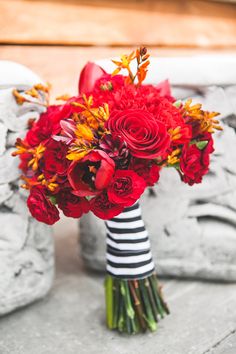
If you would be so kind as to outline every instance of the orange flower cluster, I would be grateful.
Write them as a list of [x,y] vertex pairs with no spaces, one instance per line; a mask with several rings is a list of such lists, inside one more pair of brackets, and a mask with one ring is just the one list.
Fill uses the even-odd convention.
[[[111,61],[118,67],[113,71],[112,75],[114,76],[118,74],[122,69],[126,69],[128,71],[128,75],[126,79],[126,84],[131,84],[135,83],[136,78],[138,81],[138,85],[141,85],[144,80],[145,80],[150,62],[148,59],[150,55],[147,53],[147,49],[145,47],[141,47],[134,51],[128,55],[122,55],[120,59],[120,61],[114,60]],[[130,63],[136,60],[137,68],[136,72],[134,75],[133,73],[130,66],[132,64]]]
[[214,133],[214,130],[222,130],[222,128],[220,125],[219,121],[214,118],[220,114],[217,112],[212,112],[204,111],[201,104],[197,104],[191,105],[192,103],[192,99],[188,99],[185,103],[183,107],[183,116],[186,117],[187,122],[197,126],[199,133],[203,133],[207,132],[210,133]]

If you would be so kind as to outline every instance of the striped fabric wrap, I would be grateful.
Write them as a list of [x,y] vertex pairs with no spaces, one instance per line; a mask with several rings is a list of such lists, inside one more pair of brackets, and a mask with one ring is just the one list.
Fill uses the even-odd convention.
[[132,206],[127,208],[119,215],[105,222],[107,235],[106,239],[107,245],[107,251],[106,255],[107,261],[107,272],[114,277],[125,279],[139,279],[146,278],[154,272],[154,264],[150,248],[150,243],[148,233],[145,227],[141,214],[141,209],[138,201]]

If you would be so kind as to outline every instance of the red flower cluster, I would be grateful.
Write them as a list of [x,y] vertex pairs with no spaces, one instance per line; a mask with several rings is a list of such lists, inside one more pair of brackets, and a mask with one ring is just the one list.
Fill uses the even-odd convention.
[[[113,76],[108,74],[96,64],[88,63],[81,72],[78,96],[68,99],[65,104],[49,107],[31,127],[24,140],[17,139],[15,155],[20,155],[21,161],[20,167],[24,174],[24,187],[30,190],[27,204],[32,215],[38,220],[51,225],[59,219],[59,209],[68,217],[78,218],[90,210],[101,219],[109,219],[122,212],[124,208],[133,205],[148,186],[152,186],[158,181],[160,169],[166,166],[175,168],[184,182],[190,185],[201,182],[203,175],[208,172],[209,156],[213,151],[212,129],[220,129],[213,113],[203,111],[200,105],[191,106],[190,102],[183,104],[175,101],[171,95],[168,80],[156,86],[141,84],[147,73],[147,65],[139,64],[136,74],[132,74],[127,57],[121,61]],[[121,68],[128,69],[128,76],[118,75]]]

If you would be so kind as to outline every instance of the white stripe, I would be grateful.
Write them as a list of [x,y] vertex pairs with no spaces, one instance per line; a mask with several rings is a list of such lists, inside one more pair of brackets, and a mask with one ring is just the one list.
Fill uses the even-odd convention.
[[127,222],[118,222],[110,220],[109,221],[108,226],[110,227],[114,227],[118,229],[129,228],[127,229],[132,229],[137,227],[141,227],[145,225],[144,224],[143,220],[134,221],[130,222],[131,221]]
[[107,233],[115,240],[138,240],[144,238],[148,236],[147,230],[145,230],[140,232],[131,234],[132,233],[120,234],[113,233],[109,231]]
[[106,255],[107,260],[111,261],[115,263],[124,263],[129,264],[141,262],[149,260],[151,260],[152,256],[150,251],[149,253],[141,255],[131,256],[127,256],[121,257],[112,255],[108,253]]
[[138,276],[149,271],[152,271],[154,267],[154,263],[152,262],[148,264],[141,267],[135,268],[115,268],[107,264],[107,271],[115,275],[136,275]]
[[125,212],[123,212],[117,216],[119,219],[123,219],[135,217],[139,216],[140,218],[141,212],[140,208],[137,209]]
[[145,250],[150,249],[150,241],[148,240],[144,242],[134,243],[123,243],[125,244],[119,243],[119,244],[113,241],[108,238],[107,239],[107,244],[114,248],[114,249],[121,250],[134,250],[132,251],[141,250]]

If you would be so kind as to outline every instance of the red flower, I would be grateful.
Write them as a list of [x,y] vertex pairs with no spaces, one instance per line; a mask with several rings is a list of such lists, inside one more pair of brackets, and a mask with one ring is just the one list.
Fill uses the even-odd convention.
[[76,196],[71,193],[71,190],[66,190],[58,194],[58,206],[63,212],[65,216],[70,217],[76,218],[80,218],[83,214],[88,212],[90,208],[89,203],[86,198],[81,198]]
[[57,134],[60,129],[60,121],[64,116],[65,111],[64,106],[58,106],[50,106],[45,113],[42,113],[38,121],[37,121],[33,124],[31,129],[28,132],[26,136],[26,142],[31,146],[35,146],[39,145],[39,144],[47,141],[53,134]]
[[32,154],[28,153],[24,153],[19,156],[20,160],[19,168],[24,172],[24,174],[28,175],[29,169],[28,164],[29,162],[32,158]]
[[103,192],[92,199],[91,198],[90,205],[90,210],[98,217],[105,220],[110,219],[118,215],[123,211],[124,207],[123,205],[118,205],[113,203],[109,200],[107,195],[106,192]]
[[95,84],[98,79],[106,73],[101,67],[94,63],[88,62],[81,71],[79,81],[79,92],[80,94],[87,93],[93,90]]
[[27,204],[30,211],[33,217],[37,220],[41,222],[43,222],[49,225],[53,224],[60,219],[59,216],[59,212],[57,208],[51,202],[46,196],[44,188],[40,186],[35,186],[30,190],[30,194],[27,200]]
[[170,137],[164,124],[156,119],[152,114],[144,110],[136,109],[137,110],[130,109],[122,111],[116,111],[111,114],[107,122],[107,127],[111,132],[112,134],[119,135],[126,143],[132,155],[136,157],[150,159],[165,155],[170,145]]
[[115,163],[106,153],[101,150],[93,150],[82,159],[79,161],[74,161],[70,166],[68,172],[68,179],[71,186],[74,190],[73,194],[80,196],[90,196],[98,194],[102,190],[107,187],[114,173]]
[[51,139],[47,145],[43,156],[44,160],[44,168],[43,166],[44,175],[48,178],[52,176],[53,175],[58,174],[59,176],[64,175],[67,173],[67,169],[69,164],[69,160],[66,157],[68,148],[67,147],[64,143],[55,141],[56,140]]
[[97,80],[95,85],[94,88],[93,94],[99,94],[103,93],[105,101],[106,94],[113,93],[120,89],[124,87],[126,77],[122,75],[117,75],[113,76],[110,74],[105,73],[102,77]]
[[189,144],[184,145],[181,156],[180,161],[180,168],[183,174],[181,177],[184,182],[192,186],[195,183],[201,183],[203,175],[207,173],[209,169],[209,155],[214,151],[213,144],[213,140],[210,134],[207,134],[203,140],[208,140],[207,146],[203,149],[198,148],[196,144],[188,145]]
[[159,180],[160,174],[159,176],[160,168],[160,167],[151,161],[138,159],[134,158],[136,159],[133,159],[130,165],[130,168],[133,170],[140,176],[144,179],[148,187],[149,186],[154,186],[154,184]]
[[131,170],[117,170],[107,190],[108,198],[112,203],[116,204],[120,204],[126,206],[130,206],[134,204],[136,200],[140,198],[141,194],[145,191],[146,184],[143,178],[138,175],[138,174]]
[[168,99],[164,98],[162,98],[159,103],[159,104],[154,107],[156,108],[153,108],[153,113],[156,117],[159,120],[165,124],[167,128],[168,129],[172,128],[173,129],[177,127],[186,127],[186,125],[182,115],[180,109],[174,106]]

